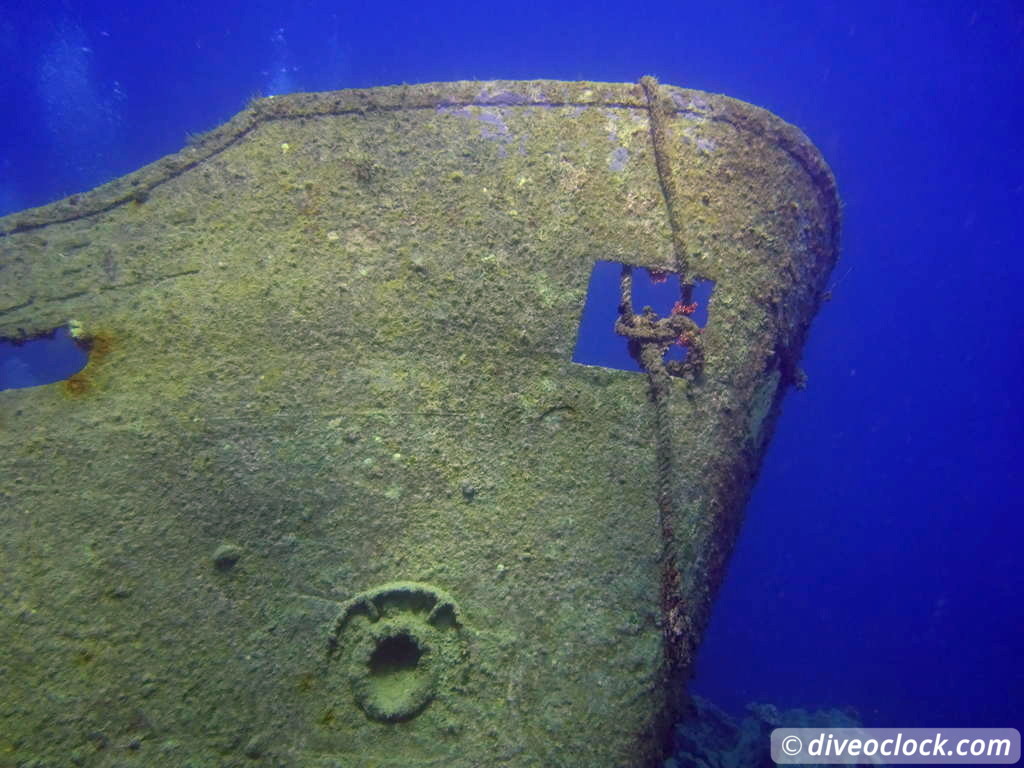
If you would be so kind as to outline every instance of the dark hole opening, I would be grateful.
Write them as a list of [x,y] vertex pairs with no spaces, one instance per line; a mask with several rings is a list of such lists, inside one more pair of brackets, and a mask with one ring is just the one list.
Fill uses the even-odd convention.
[[400,634],[387,637],[379,641],[369,660],[370,673],[375,676],[382,676],[393,675],[415,669],[418,664],[423,652],[418,643],[408,635]]

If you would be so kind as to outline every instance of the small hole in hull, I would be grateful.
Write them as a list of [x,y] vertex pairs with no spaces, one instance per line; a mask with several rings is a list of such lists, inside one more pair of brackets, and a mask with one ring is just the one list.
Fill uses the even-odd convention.
[[66,325],[45,334],[22,340],[0,339],[0,390],[31,387],[67,380],[85,368],[88,361],[88,351],[72,337]]
[[[581,364],[630,371],[641,371],[639,364],[630,354],[627,340],[615,332],[620,296],[620,280],[623,264],[609,261],[598,261],[592,270],[585,306],[582,314],[572,361]],[[675,273],[654,271],[640,267],[632,267],[633,282],[632,303],[635,312],[639,313],[646,305],[663,317],[670,315],[681,296],[679,276]],[[696,280],[694,286],[692,299],[697,305],[691,316],[695,323],[702,328],[708,323],[708,304],[715,285],[711,280]],[[672,345],[665,354],[665,360],[685,360],[686,348],[680,345]]]
[[413,669],[417,666],[422,652],[418,644],[407,635],[395,635],[383,639],[377,646],[369,661],[370,674],[380,676],[397,674]]

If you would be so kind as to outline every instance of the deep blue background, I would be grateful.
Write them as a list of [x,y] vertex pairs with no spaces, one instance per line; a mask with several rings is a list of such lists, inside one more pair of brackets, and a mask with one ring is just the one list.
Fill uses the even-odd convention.
[[633,81],[648,72],[671,84],[720,92],[766,107],[805,130],[833,166],[844,202],[843,256],[833,278],[835,295],[814,326],[804,362],[810,388],[788,398],[699,662],[695,688],[733,711],[754,698],[787,706],[855,706],[868,724],[895,726],[1024,726],[1024,578],[1020,564],[1024,505],[1022,382],[1024,378],[1024,98],[1024,3],[1008,0],[969,3],[806,2],[622,3],[430,3],[224,2],[185,10],[178,2],[7,2],[0,12],[0,212],[41,204],[107,180],[182,147],[187,133],[208,130],[242,109],[250,96],[276,92],[476,78],[546,78]]

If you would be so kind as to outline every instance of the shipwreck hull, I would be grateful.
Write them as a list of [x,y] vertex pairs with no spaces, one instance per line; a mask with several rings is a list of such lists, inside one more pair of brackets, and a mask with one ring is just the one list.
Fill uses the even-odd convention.
[[[723,97],[645,81],[638,84],[507,82],[437,84],[264,98],[179,153],[96,190],[0,220],[0,337],[28,338],[68,324],[90,354],[88,367],[65,382],[0,393],[0,537],[4,594],[0,762],[79,765],[612,766],[654,765],[661,756],[782,395],[799,376],[795,363],[837,254],[838,203],[831,173],[803,134],[763,110]],[[623,263],[620,329],[646,371],[621,371],[571,362],[591,270],[599,260]],[[661,318],[629,306],[632,267],[682,276],[681,311]],[[687,320],[688,283],[715,282],[702,332]],[[688,347],[687,365],[665,366],[662,352],[673,343]]]

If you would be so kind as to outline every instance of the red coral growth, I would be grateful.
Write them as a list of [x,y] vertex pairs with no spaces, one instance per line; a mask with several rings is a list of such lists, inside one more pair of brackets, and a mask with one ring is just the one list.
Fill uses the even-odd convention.
[[656,284],[665,283],[668,278],[668,273],[667,271],[655,268],[649,268],[648,271],[650,276],[651,282]]

